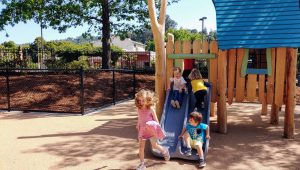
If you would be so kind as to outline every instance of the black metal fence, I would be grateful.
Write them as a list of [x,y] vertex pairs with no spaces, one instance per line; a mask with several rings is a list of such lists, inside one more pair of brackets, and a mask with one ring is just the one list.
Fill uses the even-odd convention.
[[66,70],[58,69],[38,69],[0,69],[0,109],[9,111],[14,110],[26,111],[49,112],[79,113],[84,114],[121,101],[133,98],[136,91],[142,88],[146,88],[154,90],[154,71],[120,70],[113,69],[105,70],[96,70],[70,69]]

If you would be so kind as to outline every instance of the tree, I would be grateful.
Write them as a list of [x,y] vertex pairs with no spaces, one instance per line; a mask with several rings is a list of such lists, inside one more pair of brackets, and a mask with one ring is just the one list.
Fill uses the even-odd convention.
[[[148,44],[150,40],[151,41],[153,42],[153,36],[152,32],[151,27],[150,25],[145,25],[145,27],[141,29],[134,30],[131,34],[130,37],[132,40]],[[176,21],[172,20],[169,15],[166,15],[166,23],[165,30],[172,29],[176,29],[177,25],[178,25]],[[153,49],[155,48],[150,48]]]
[[6,48],[16,49],[17,47],[16,43],[13,41],[7,41],[1,44]]
[[34,42],[29,45],[31,50],[37,51],[41,50],[41,44],[46,44],[46,42],[43,38],[42,40],[42,37],[38,37],[36,38],[35,38]]
[[156,70],[155,77],[155,91],[157,95],[158,93],[158,103],[156,107],[156,111],[159,115],[159,118],[161,114],[163,109],[163,105],[165,97],[165,91],[164,93],[166,83],[165,76],[165,71],[164,69],[166,64],[166,60],[165,56],[166,56],[164,36],[165,32],[165,24],[167,4],[167,0],[160,0],[159,17],[156,16],[156,9],[155,0],[147,0],[150,19],[151,21],[151,26],[154,38],[156,54],[155,66]]
[[[79,26],[87,24],[91,27],[87,30],[87,34],[93,31],[99,32],[99,35],[102,35],[103,58],[102,63],[102,68],[109,68],[111,50],[110,47],[110,36],[111,32],[114,34],[126,35],[131,30],[137,28],[141,28],[150,21],[149,20],[147,9],[147,4],[145,0],[101,0],[103,1],[95,0],[46,0],[2,0],[0,4],[2,4],[2,9],[0,13],[0,31],[4,30],[5,25],[9,25],[13,26],[17,23],[32,20],[37,23],[40,23],[43,28],[51,27],[62,32],[66,31],[67,28]],[[179,0],[173,0],[170,2],[176,2]]]
[[176,28],[178,24],[176,21],[172,20],[170,16],[168,15],[166,15],[165,28],[165,30],[172,29],[176,29]]
[[189,40],[193,41],[197,39],[201,39],[202,37],[202,35],[196,32],[197,33],[194,33],[190,30],[181,28],[181,29],[178,30],[174,29],[170,29],[166,32],[167,33],[165,34],[170,33],[174,35],[174,39],[175,41],[178,40]]
[[212,30],[214,31],[210,31],[208,35],[209,36],[211,40],[217,40],[217,34],[216,30]]

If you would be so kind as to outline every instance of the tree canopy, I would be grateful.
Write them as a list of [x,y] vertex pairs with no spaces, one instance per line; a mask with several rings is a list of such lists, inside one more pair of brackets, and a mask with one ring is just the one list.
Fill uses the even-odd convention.
[[3,43],[2,42],[2,46],[5,48],[16,49],[17,47],[16,43],[13,41],[7,41]]
[[[109,68],[110,52],[110,43],[109,39],[111,33],[123,35],[134,29],[140,29],[149,24],[149,18],[146,0],[101,0],[103,1],[95,0],[2,0],[0,3],[2,7],[0,14],[0,31],[5,31],[5,26],[9,25],[13,26],[18,23],[23,22],[27,22],[28,20],[32,20],[37,23],[40,23],[42,28],[46,28],[50,27],[59,30],[60,33],[71,27],[83,26],[81,25],[86,24],[90,26],[86,33],[97,32],[102,38],[103,53],[102,68]],[[178,0],[169,0],[169,3],[180,1]],[[157,1],[157,5],[159,6],[160,1]]]

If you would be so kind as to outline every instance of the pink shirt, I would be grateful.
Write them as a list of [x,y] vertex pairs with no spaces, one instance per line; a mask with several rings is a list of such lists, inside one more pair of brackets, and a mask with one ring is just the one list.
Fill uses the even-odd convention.
[[152,115],[152,113],[151,109],[138,109],[138,122],[139,126],[145,126],[146,124],[146,122],[151,121],[155,120],[154,119]]

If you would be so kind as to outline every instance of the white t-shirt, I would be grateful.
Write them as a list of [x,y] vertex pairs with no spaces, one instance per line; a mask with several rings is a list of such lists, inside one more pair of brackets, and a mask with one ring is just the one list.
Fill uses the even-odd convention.
[[182,76],[179,78],[179,79],[175,77],[171,77],[170,80],[172,82],[174,82],[173,90],[179,90],[185,83],[186,85],[186,82]]

